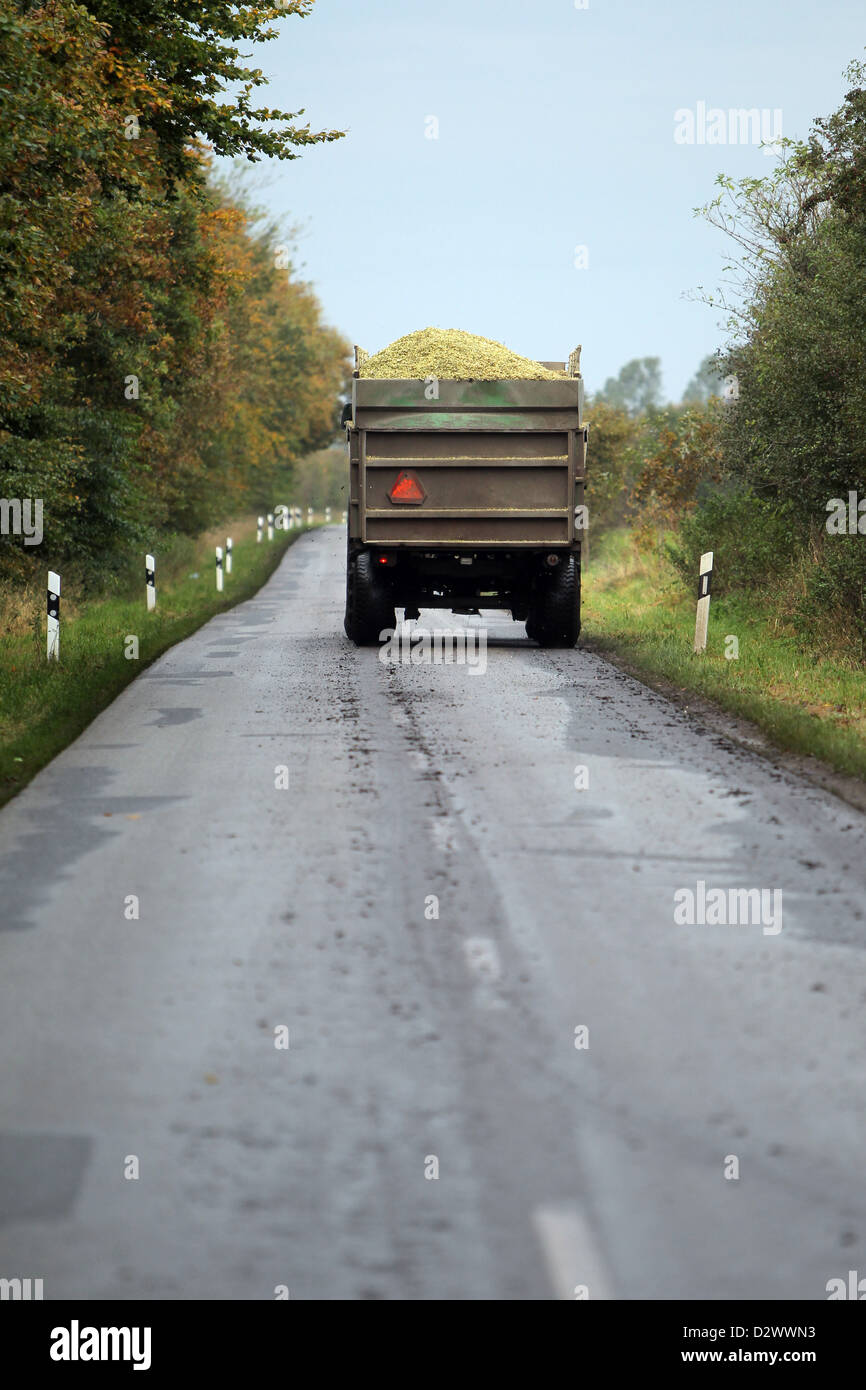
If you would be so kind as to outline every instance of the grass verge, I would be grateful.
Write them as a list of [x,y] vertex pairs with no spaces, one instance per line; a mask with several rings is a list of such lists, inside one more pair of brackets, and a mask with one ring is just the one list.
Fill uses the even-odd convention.
[[[151,614],[146,612],[143,561],[133,597],[129,591],[86,602],[74,592],[62,596],[60,662],[46,662],[45,590],[32,597],[28,626],[18,620],[13,631],[0,636],[0,807],[21,790],[41,768],[82,732],[131,680],[168,648],[189,635],[211,617],[252,596],[270,576],[289,546],[303,531],[277,532],[273,543],[255,541],[255,521],[244,521],[227,528],[233,539],[233,568],[220,595],[215,588],[214,543],[224,542],[225,532],[208,534],[177,548],[165,569],[157,555],[157,609]],[[138,659],[126,657],[129,635],[138,638]]]
[[[779,617],[779,606],[772,592],[711,599],[707,652],[700,656],[693,653],[697,577],[694,596],[686,593],[667,561],[660,554],[640,552],[628,532],[615,532],[598,541],[584,579],[584,637],[587,646],[614,659],[654,687],[683,696],[693,693],[758,726],[777,746],[789,752],[817,758],[842,773],[866,780],[866,670],[849,659],[818,654]],[[738,657],[725,656],[735,648],[728,639],[737,638]]]

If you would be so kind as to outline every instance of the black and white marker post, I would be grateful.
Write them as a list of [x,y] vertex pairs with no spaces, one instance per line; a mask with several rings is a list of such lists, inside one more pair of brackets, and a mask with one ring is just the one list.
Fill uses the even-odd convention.
[[700,570],[694,645],[694,653],[704,652],[706,648],[712,572],[713,564],[713,552],[705,552],[700,559]]
[[224,587],[223,578],[223,551],[221,546],[216,546],[216,588],[218,592],[222,592]]
[[271,542],[274,538],[274,517],[272,513],[267,514],[267,519],[268,541]]
[[61,583],[60,575],[53,571],[49,571],[48,576],[47,601],[47,659],[59,660],[60,634],[60,624],[59,620]]
[[226,559],[225,568],[226,574],[230,574],[232,571],[232,538],[228,537],[226,541]]
[[263,535],[264,519],[261,515],[257,519],[257,530],[256,539],[257,543],[261,543]]
[[155,557],[148,553],[145,557],[146,585],[146,601],[147,611],[153,611],[156,606],[155,569]]

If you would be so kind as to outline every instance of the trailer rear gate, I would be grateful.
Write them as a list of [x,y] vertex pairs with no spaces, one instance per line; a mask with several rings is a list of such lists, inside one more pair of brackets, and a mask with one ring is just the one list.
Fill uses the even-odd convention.
[[[587,431],[582,423],[583,379],[499,381],[439,381],[437,399],[426,399],[424,382],[356,377],[353,381],[353,424],[350,434],[350,536],[359,541],[381,545],[486,546],[530,547],[568,545],[575,541],[575,506],[582,503]],[[420,504],[392,503],[389,494],[401,470],[413,471],[426,493]]]

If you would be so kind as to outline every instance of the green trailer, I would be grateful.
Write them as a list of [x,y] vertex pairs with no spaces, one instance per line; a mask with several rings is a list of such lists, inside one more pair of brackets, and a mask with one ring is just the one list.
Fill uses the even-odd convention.
[[461,615],[499,609],[526,624],[527,635],[543,646],[574,646],[580,630],[580,559],[585,524],[584,487],[588,430],[583,420],[583,383],[579,369],[579,349],[564,363],[540,364],[564,373],[560,379],[494,380],[410,380],[361,377],[357,366],[363,355],[357,350],[351,398],[344,411],[348,442],[349,472],[346,633],[356,644],[378,643],[382,631],[395,627],[395,609],[404,608],[406,618],[418,617],[421,608],[444,608]]

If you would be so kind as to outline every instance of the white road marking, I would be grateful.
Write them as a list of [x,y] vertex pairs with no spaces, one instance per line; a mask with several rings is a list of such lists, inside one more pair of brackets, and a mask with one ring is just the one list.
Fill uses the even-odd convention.
[[541,1245],[552,1288],[556,1299],[574,1301],[577,1286],[586,1286],[589,1301],[610,1300],[614,1297],[603,1258],[588,1223],[576,1205],[572,1204],[543,1205],[534,1211],[532,1221]]

